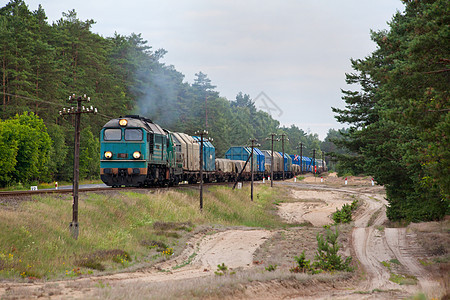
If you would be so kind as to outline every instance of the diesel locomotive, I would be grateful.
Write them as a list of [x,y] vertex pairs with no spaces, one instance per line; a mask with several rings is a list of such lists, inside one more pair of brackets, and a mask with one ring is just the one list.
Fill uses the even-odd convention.
[[[171,132],[154,123],[150,119],[137,115],[129,115],[108,121],[103,127],[100,133],[100,169],[101,179],[106,185],[115,187],[124,186],[173,186],[185,181],[193,183],[200,181],[200,137],[192,136],[183,133]],[[326,166],[319,160],[314,160],[315,166],[312,166],[312,159],[303,157],[301,160],[296,156],[285,154],[273,151],[274,163],[271,163],[272,152],[255,148],[253,153],[254,157],[252,166],[244,163],[251,154],[250,147],[231,147],[227,152],[225,159],[216,159],[214,146],[208,141],[203,141],[203,178],[205,182],[234,181],[240,172],[242,180],[250,180],[251,168],[253,168],[255,180],[270,176],[272,166],[273,168],[274,179],[281,179],[284,167],[285,178],[290,178],[300,173],[301,169],[314,172],[314,167],[318,173],[326,171]]]

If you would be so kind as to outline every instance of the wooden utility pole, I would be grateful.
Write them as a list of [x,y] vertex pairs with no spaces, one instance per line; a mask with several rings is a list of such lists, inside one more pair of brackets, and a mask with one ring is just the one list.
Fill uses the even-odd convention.
[[97,113],[97,108],[93,108],[92,106],[85,108],[82,104],[83,101],[88,102],[90,101],[90,97],[86,97],[86,95],[77,97],[74,93],[71,97],[70,95],[68,102],[71,103],[76,101],[77,105],[76,107],[64,108],[58,113],[62,116],[67,115],[75,115],[75,122],[74,155],[74,166],[73,189],[73,200],[72,209],[73,207],[72,221],[69,226],[69,229],[74,239],[77,239],[79,234],[78,211],[78,200],[79,178],[79,163],[80,141],[81,113]]
[[194,133],[199,136],[200,136],[200,209],[202,212],[203,206],[203,146],[204,142],[209,141],[213,142],[211,141],[213,141],[212,137],[210,140],[204,137],[208,135],[208,131],[204,130],[202,131],[198,131]]
[[[284,144],[285,136],[287,141],[289,141],[289,140],[286,135],[286,134],[282,133],[284,134],[281,134],[282,147],[283,159],[283,163],[282,176],[283,182],[285,179],[285,167],[287,164],[287,158],[286,158],[285,157]],[[286,164],[285,165],[285,160],[286,159]]]
[[303,144],[301,141],[300,146],[300,162],[301,170],[301,174],[303,174],[303,161],[302,157],[303,157],[302,153],[303,149]]
[[300,165],[301,169],[299,170],[301,170],[300,174],[303,174],[303,158],[302,160],[303,154],[302,156],[303,152],[302,154],[303,147],[303,143],[301,142],[298,144],[300,145],[295,148],[300,150]]
[[256,147],[260,145],[254,143],[258,140],[254,139],[251,139],[251,201],[253,201],[253,193],[254,175],[254,163],[253,159],[254,147]]
[[278,134],[272,133],[269,135],[271,136],[270,138],[266,138],[266,140],[269,139],[271,139],[271,187],[273,187],[274,165],[274,156],[273,151],[274,137]]
[[316,174],[316,170],[315,157],[315,153],[316,149],[313,149],[313,170],[312,170],[314,173],[314,177]]
[[325,162],[324,152],[322,150],[322,172],[325,172],[324,164]]

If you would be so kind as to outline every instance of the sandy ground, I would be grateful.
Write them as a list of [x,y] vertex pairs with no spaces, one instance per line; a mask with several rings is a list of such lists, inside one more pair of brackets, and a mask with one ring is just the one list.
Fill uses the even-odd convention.
[[[422,292],[430,298],[441,298],[446,292],[443,286],[434,280],[432,275],[419,263],[416,256],[418,247],[414,233],[404,228],[383,228],[386,221],[385,208],[386,202],[379,187],[371,187],[370,179],[354,179],[347,185],[343,185],[341,179],[329,177],[322,183],[316,178],[310,177],[301,182],[276,183],[291,190],[293,202],[279,204],[278,214],[289,223],[309,223],[316,228],[331,223],[330,215],[344,204],[352,202],[356,197],[362,200],[363,204],[358,210],[348,247],[349,251],[358,262],[362,280],[355,280],[342,290],[320,284],[306,294],[295,285],[288,287],[275,281],[247,285],[243,292],[228,298],[275,299],[371,299],[402,298]],[[276,231],[248,229],[235,229],[213,233],[199,232],[190,240],[182,254],[150,268],[134,272],[102,276],[95,276],[66,281],[25,283],[0,283],[0,298],[38,298],[42,297],[51,299],[86,298],[98,297],[99,286],[106,284],[110,287],[125,290],[130,286],[138,284],[148,284],[158,282],[181,282],[189,279],[213,277],[218,264],[225,263],[231,271],[255,268],[254,254]],[[382,264],[395,259],[401,264],[401,273],[416,279],[416,284],[400,285],[389,280],[393,271]],[[146,298],[143,294],[136,298]],[[386,291],[381,294],[373,291]]]
[[279,205],[278,214],[289,223],[303,223],[308,222],[314,226],[319,227],[333,223],[330,215],[345,204],[351,204],[352,200],[341,193],[329,191],[292,190],[292,197],[301,201],[302,202],[296,202],[282,203]]

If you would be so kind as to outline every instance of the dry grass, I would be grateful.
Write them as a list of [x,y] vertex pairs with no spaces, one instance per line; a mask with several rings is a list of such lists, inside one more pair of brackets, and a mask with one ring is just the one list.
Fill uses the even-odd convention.
[[[334,284],[338,282],[347,280],[352,276],[348,273],[338,273],[331,275],[325,273],[316,275],[296,274],[291,273],[285,270],[276,270],[272,272],[257,269],[238,271],[235,275],[201,277],[187,280],[181,280],[174,282],[159,282],[129,284],[125,286],[102,286],[96,290],[95,299],[107,299],[111,300],[120,299],[219,299],[242,298],[249,293],[253,293],[252,289],[254,283],[257,290],[261,290],[261,286],[265,286],[270,290],[280,296],[280,285],[289,292],[295,291],[297,295],[302,288],[319,283],[324,284]],[[267,294],[261,296],[267,298]],[[272,290],[275,286],[277,290]]]
[[[277,199],[276,190],[258,185],[255,189],[255,201],[250,203],[248,187],[234,191],[227,187],[209,187],[204,194],[204,208],[202,213],[199,209],[198,192],[183,192],[176,190],[165,190],[133,192],[116,192],[100,194],[88,193],[80,195],[79,210],[80,233],[78,240],[74,240],[69,233],[68,226],[72,216],[72,200],[70,196],[44,196],[22,203],[14,209],[0,209],[0,274],[0,278],[50,278],[73,277],[85,274],[94,274],[101,270],[112,271],[126,268],[151,265],[166,258],[159,244],[172,249],[176,254],[181,252],[183,243],[193,229],[200,225],[217,224],[227,226],[243,226],[275,228],[283,225],[275,214],[272,202]],[[110,253],[107,251],[122,251],[130,254],[128,260],[115,262],[98,253]],[[89,258],[85,264],[81,262],[82,257]]]

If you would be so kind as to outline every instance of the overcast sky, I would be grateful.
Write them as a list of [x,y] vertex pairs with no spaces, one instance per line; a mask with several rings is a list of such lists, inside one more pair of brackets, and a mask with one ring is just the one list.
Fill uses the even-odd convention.
[[[62,13],[75,8],[80,20],[94,19],[93,31],[105,37],[111,36],[116,32],[123,35],[138,33],[155,49],[163,48],[168,51],[163,61],[184,74],[187,81],[192,83],[196,72],[206,73],[222,96],[234,101],[237,93],[241,91],[251,96],[259,109],[273,108],[269,112],[284,125],[294,124],[306,131],[317,133],[323,141],[329,128],[341,129],[344,125],[336,122],[330,107],[344,107],[340,89],[347,89],[345,82],[345,72],[351,72],[350,58],[363,58],[375,50],[375,45],[370,39],[370,30],[388,29],[388,23],[397,10],[403,11],[404,7],[400,0],[316,0],[312,1],[298,0],[267,1],[263,0],[187,0],[183,1],[127,0],[24,0],[32,11],[42,4],[50,23],[62,17]],[[3,6],[10,1],[0,0]]]

